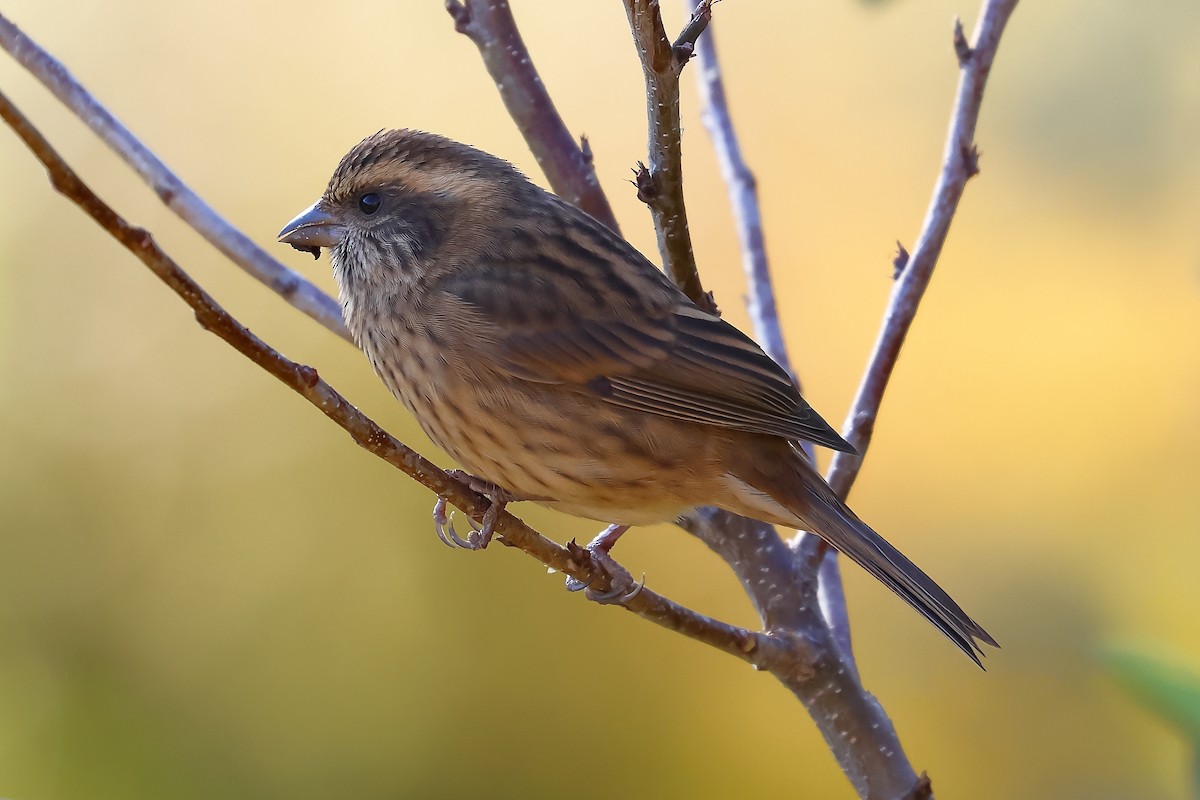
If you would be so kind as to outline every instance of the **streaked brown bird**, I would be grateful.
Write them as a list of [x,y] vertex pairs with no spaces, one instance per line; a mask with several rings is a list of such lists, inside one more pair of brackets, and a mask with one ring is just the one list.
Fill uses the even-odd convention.
[[801,439],[843,451],[852,449],[803,399],[788,376],[754,341],[720,318],[697,307],[638,251],[588,214],[534,185],[506,161],[443,137],[413,130],[389,130],[367,137],[342,159],[321,198],[282,229],[280,241],[315,254],[328,247],[344,313],[352,334],[389,390],[406,405],[429,436],[475,476],[497,487],[496,497],[524,499],[620,527],[671,521],[699,505],[713,505],[766,522],[815,532],[910,603],[978,664],[981,643],[996,644],[941,588],[837,499],[797,445]]

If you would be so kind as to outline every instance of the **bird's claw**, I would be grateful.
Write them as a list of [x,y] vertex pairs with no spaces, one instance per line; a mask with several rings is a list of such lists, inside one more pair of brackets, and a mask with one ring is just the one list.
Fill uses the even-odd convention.
[[[600,604],[607,604],[624,605],[631,601],[639,595],[645,586],[645,572],[637,582],[633,582],[632,576],[626,573],[629,582],[613,586],[609,591],[604,593],[589,591],[584,595],[589,599]],[[631,583],[633,588],[628,588]]]
[[445,498],[438,497],[433,511],[434,527],[439,540],[452,549],[465,549],[470,550],[481,549],[474,541],[479,534],[472,532],[465,540],[458,535],[452,520],[453,512],[448,515],[446,510],[447,502]]
[[433,512],[435,531],[439,539],[449,547],[471,550],[485,550],[493,537],[500,515],[508,503],[516,500],[515,496],[500,487],[480,480],[458,470],[452,470],[449,474],[457,479],[464,481],[474,490],[486,494],[491,502],[480,523],[469,517],[468,521],[472,529],[465,539],[458,535],[452,521],[452,514],[447,514],[447,500],[443,497],[438,496]]
[[[606,549],[590,545],[586,548],[580,548],[572,542],[569,546],[573,555],[586,559],[591,567],[587,581],[572,577],[566,579],[566,590],[573,592],[583,591],[588,599],[601,604],[609,604],[624,605],[637,597],[645,586],[645,574],[636,582],[630,573],[610,556]],[[607,578],[609,589],[602,592],[588,588],[602,575]]]
[[568,592],[578,592],[588,588],[598,575],[594,570],[589,576],[586,581],[570,576],[566,577],[565,587]]

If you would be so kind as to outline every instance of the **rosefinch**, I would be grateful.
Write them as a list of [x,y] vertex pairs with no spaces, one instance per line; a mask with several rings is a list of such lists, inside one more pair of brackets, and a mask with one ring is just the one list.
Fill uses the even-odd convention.
[[698,308],[634,248],[584,212],[532,184],[505,160],[423,131],[382,131],[364,140],[342,159],[321,199],[283,228],[280,241],[315,254],[329,247],[346,321],[380,378],[414,415],[427,434],[474,475],[505,491],[494,494],[526,499],[584,517],[624,526],[670,521],[698,506],[713,505],[762,521],[814,532],[891,588],[978,662],[976,640],[996,644],[940,587],[842,504],[796,444],[802,439],[840,450],[853,450],[802,398],[787,374],[748,337],[718,317]]

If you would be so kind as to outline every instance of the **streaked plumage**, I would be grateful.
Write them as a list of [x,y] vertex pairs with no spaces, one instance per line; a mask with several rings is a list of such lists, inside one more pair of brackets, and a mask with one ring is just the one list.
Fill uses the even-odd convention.
[[281,240],[301,249],[330,248],[345,314],[354,336],[389,389],[410,409],[428,435],[472,473],[521,497],[603,522],[638,525],[671,520],[699,505],[714,505],[768,522],[814,531],[896,591],[978,662],[976,639],[995,644],[938,586],[839,502],[795,444],[801,439],[843,450],[849,446],[799,395],[786,373],[742,332],[696,306],[635,249],[588,215],[530,183],[508,163],[464,145],[423,132],[382,131],[359,144],[342,160],[321,199],[281,232]]

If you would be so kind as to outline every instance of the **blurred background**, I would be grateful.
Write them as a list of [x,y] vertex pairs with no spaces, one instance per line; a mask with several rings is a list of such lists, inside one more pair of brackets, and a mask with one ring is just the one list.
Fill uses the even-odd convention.
[[[562,590],[562,580],[515,551],[453,552],[436,541],[429,517],[434,497],[358,447],[305,402],[196,325],[182,302],[47,184],[42,170],[7,129],[0,136],[0,795],[16,798],[615,797],[795,796],[849,798],[853,793],[805,712],[775,681],[720,653]],[[1200,7],[1186,0],[1134,5],[1065,0],[1019,6],[1001,45],[978,132],[983,173],[969,185],[934,281],[890,388],[867,463],[851,499],[857,511],[933,575],[1004,644],[981,672],[888,591],[852,567],[845,569],[861,674],[893,718],[910,757],[945,798],[1185,798],[1191,787],[1188,745],[1120,689],[1103,654],[1114,645],[1200,667],[1200,469]],[[5,1],[4,13],[53,53],[202,196],[280,259],[332,291],[329,265],[273,243],[277,230],[318,195],[340,156],[363,136],[392,125],[431,129],[506,157],[542,181],[470,42],[456,33],[439,0],[374,3],[190,3]],[[955,13],[972,29],[978,0],[774,4],[726,0],[714,24],[743,146],[758,176],[785,331],[810,401],[836,425],[843,419],[887,301],[896,239],[911,246],[929,201],[957,75],[949,31]],[[233,267],[177,219],[104,146],[5,55],[0,83],[101,195],[154,236],[235,315],[289,356],[310,365],[399,437],[447,464],[376,380],[364,358]],[[511,2],[540,72],[572,130],[587,134],[627,238],[654,258],[651,222],[626,179],[645,151],[643,83],[619,2]],[[684,84],[688,208],[704,278],[735,325],[747,326],[735,232],[688,74]],[[738,583],[700,543],[666,525],[623,538],[619,558],[657,590],[709,614],[754,625]],[[518,514],[557,540],[589,537],[597,526],[529,506]],[[679,30],[683,9],[668,2],[668,30]]]

